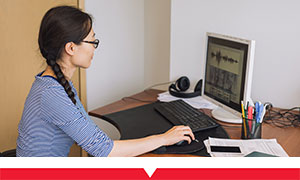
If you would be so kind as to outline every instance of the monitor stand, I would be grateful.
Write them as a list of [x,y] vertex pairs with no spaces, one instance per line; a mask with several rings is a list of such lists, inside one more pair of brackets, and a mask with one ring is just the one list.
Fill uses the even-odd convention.
[[219,107],[213,110],[212,111],[212,116],[216,119],[220,121],[226,122],[228,123],[241,124],[242,122],[242,118],[235,115],[227,111],[222,108]]

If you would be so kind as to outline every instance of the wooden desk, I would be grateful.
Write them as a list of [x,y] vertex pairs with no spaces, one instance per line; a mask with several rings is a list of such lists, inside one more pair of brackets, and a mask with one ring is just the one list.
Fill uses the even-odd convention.
[[[300,157],[300,128],[295,128],[291,127],[287,128],[280,128],[267,124],[263,123],[262,134],[262,138],[268,139],[272,138],[276,138],[278,143],[282,146],[289,156],[296,157]],[[89,115],[101,118],[101,115],[103,115],[128,109],[147,104],[153,102],[157,100],[157,95],[163,91],[151,89],[134,95],[129,97],[134,98],[133,99],[127,98],[123,98],[123,99],[102,107],[96,109],[89,112]],[[218,121],[224,128],[232,139],[240,139],[241,133],[241,125],[226,123]],[[146,157],[156,157],[160,156],[169,157],[188,157],[193,155],[166,154],[161,155],[148,153],[141,156]],[[202,109],[205,113],[211,116],[211,111],[207,109]],[[144,101],[146,102],[143,102],[134,99],[137,99]]]

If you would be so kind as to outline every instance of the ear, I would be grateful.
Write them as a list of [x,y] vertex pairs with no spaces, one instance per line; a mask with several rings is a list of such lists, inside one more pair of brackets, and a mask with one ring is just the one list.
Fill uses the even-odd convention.
[[65,51],[68,55],[72,55],[71,56],[75,54],[76,46],[76,44],[72,42],[68,42],[69,43],[66,43],[65,47]]

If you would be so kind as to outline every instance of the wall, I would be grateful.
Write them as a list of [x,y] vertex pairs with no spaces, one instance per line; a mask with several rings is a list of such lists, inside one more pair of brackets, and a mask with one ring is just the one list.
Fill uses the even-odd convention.
[[95,52],[91,67],[87,71],[87,104],[88,110],[94,109],[138,92],[142,90],[144,85],[144,1],[138,0],[85,0],[85,7],[86,11],[94,16],[94,30],[96,34],[96,38],[99,38],[101,42],[99,47]]
[[[288,108],[299,105],[300,94],[299,73],[296,73],[300,62],[297,57],[297,43],[300,39],[299,31],[300,23],[297,19],[300,13],[296,8],[299,4],[298,0],[278,1],[267,0],[263,1],[253,0],[246,0],[242,1],[234,0],[221,1],[217,0],[206,1],[192,0],[169,0],[165,1],[153,0],[116,0],[106,1],[86,0],[86,11],[94,15],[96,36],[101,40],[101,44],[95,53],[94,60],[91,67],[87,71],[87,92],[88,110],[107,104],[140,91],[146,87],[158,83],[176,79],[183,75],[187,75],[191,80],[193,86],[199,79],[203,77],[205,53],[205,32],[213,32],[256,40],[256,47],[252,88],[252,96],[253,100],[271,101],[275,106]],[[281,98],[277,98],[279,94]]]
[[120,99],[120,98],[134,94],[154,84],[169,81],[170,37],[170,16],[171,0],[121,0],[103,1],[87,0],[85,2],[86,11],[94,16],[94,30],[96,33],[96,37],[100,39],[101,44],[95,53],[92,65],[87,71],[87,102],[89,110],[99,107]]
[[[154,84],[169,81],[170,28],[170,0],[113,0],[109,1],[103,0],[101,1],[87,0],[85,2],[86,11],[94,16],[94,30],[96,33],[96,37],[100,39],[101,44],[95,53],[92,65],[87,71],[87,106],[89,110],[108,104],[127,96],[137,93]],[[97,125],[101,128],[113,139],[118,139],[120,136],[116,128],[110,124],[98,118],[93,118]],[[163,85],[157,88],[164,88]]]
[[277,107],[288,108],[294,107],[300,105],[300,85],[299,81],[300,77],[299,71],[300,63],[298,54],[299,50],[300,34],[300,12],[297,7],[300,7],[300,1],[296,0],[266,0],[262,1],[258,0],[228,0],[224,1],[216,0],[205,1],[195,0],[172,0],[171,9],[171,42],[170,79],[175,79],[182,75],[188,75],[193,83],[194,83],[204,75],[205,44],[206,46],[205,37],[206,32],[213,32],[235,36],[255,40],[256,44],[253,81],[252,86],[252,99],[271,102]]
[[[121,99],[122,98],[140,92],[144,87],[144,1],[138,0],[85,0],[85,10],[94,17],[94,31],[96,34],[96,38],[100,39],[100,45],[95,52],[92,64],[86,71],[87,95],[87,110],[89,111]],[[120,136],[118,130],[112,125],[99,118],[92,118],[100,128],[104,130],[112,139],[118,139]]]
[[[170,81],[169,80],[170,64],[170,26],[171,4],[171,0],[145,0],[144,11],[145,9],[144,28],[144,34],[145,38],[144,47],[144,63],[145,61],[144,70],[144,76],[145,74],[144,83],[145,87],[149,87],[156,84]],[[158,86],[154,88],[161,89],[167,89],[166,86]]]

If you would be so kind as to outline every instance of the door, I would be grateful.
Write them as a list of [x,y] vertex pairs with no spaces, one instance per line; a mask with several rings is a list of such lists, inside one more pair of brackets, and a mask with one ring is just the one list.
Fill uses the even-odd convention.
[[[38,33],[41,20],[46,11],[55,6],[64,5],[79,6],[79,0],[25,0],[0,0],[0,60],[1,64],[0,69],[0,93],[1,97],[0,110],[0,151],[3,151],[16,148],[16,141],[18,134],[17,126],[21,118],[22,113],[25,100],[28,93],[34,80],[35,75],[44,70],[46,63],[39,51],[38,46]],[[80,74],[78,69],[72,80],[79,93],[79,80]],[[80,156],[80,148],[73,146],[70,155],[73,156]]]

